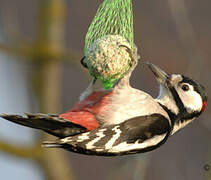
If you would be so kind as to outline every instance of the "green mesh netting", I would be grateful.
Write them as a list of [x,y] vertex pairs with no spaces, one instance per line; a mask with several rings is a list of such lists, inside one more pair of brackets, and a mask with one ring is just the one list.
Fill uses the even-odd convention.
[[[94,18],[89,28],[85,38],[85,52],[86,62],[91,75],[98,79],[101,79],[103,84],[104,88],[108,89],[112,88],[113,84],[119,79],[124,76],[129,69],[130,59],[128,59],[128,54],[125,49],[121,49],[119,45],[123,44],[128,43],[130,47],[128,48],[133,49],[134,44],[133,29],[133,19],[132,4],[131,0],[104,0],[102,4],[100,5]],[[118,54],[119,56],[115,56],[112,54]]]
[[134,41],[133,32],[133,19],[132,4],[131,0],[104,0],[102,4],[100,5],[94,18],[90,26],[86,35],[85,42],[85,54],[90,45],[97,39],[106,35],[120,35],[129,41],[130,44],[132,45]]

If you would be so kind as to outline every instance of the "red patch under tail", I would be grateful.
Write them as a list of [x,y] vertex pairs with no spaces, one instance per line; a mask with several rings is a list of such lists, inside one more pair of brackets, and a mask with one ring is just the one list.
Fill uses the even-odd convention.
[[96,115],[100,113],[101,108],[106,105],[110,96],[111,92],[99,91],[95,91],[97,92],[94,92],[83,100],[83,101],[78,102],[74,107],[74,108],[65,113],[60,115],[59,117],[66,119],[73,123],[78,124],[84,127],[89,131],[95,129],[99,127],[99,123],[96,118]]

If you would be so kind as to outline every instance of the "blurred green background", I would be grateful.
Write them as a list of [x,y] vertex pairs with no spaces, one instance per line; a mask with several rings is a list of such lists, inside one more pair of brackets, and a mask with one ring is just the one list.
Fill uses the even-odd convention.
[[[91,0],[82,1],[76,0],[0,0],[0,113],[15,113],[22,114],[26,112],[61,113],[71,108],[77,100],[79,95],[88,85],[90,78],[87,72],[80,64],[80,60],[83,56],[84,40],[89,25],[96,12],[98,5],[103,1]],[[154,151],[148,153],[118,157],[92,157],[54,149],[42,149],[40,146],[41,140],[53,138],[34,130],[16,125],[0,119],[0,167],[1,179],[40,180],[44,179],[51,180],[132,180],[211,180],[211,170],[207,171],[204,168],[205,164],[211,166],[211,119],[209,103],[205,113],[193,123],[169,139],[166,144]],[[202,1],[192,0],[166,0],[154,1],[140,0],[133,1],[134,9],[134,20],[135,42],[144,61],[149,61],[161,67],[169,73],[181,73],[199,80],[206,87],[209,96],[211,90],[211,64],[210,60],[211,56],[211,10],[211,1],[207,0]],[[131,84],[135,87],[147,91],[156,96],[158,91],[157,84],[149,70],[144,66],[139,64],[132,76]]]

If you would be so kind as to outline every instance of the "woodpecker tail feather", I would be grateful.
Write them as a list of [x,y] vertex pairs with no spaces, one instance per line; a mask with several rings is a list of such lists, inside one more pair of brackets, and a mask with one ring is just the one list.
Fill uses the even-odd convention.
[[45,141],[42,143],[42,147],[47,148],[61,148],[62,146],[62,144],[58,144],[60,143],[56,141],[56,140],[54,141]]
[[18,115],[4,114],[0,115],[0,117],[1,117],[12,122],[25,126],[37,129],[40,129],[52,135],[56,136],[60,138],[64,138],[65,137],[74,135],[85,132],[86,130],[85,128],[77,124],[75,124],[69,121],[59,117],[58,115],[52,114],[43,114],[39,113],[37,114],[33,114],[25,113],[26,115],[26,117]]

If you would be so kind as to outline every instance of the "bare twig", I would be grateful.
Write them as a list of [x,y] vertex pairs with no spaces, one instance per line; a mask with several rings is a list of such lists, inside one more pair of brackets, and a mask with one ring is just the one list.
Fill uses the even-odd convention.
[[[62,66],[61,62],[67,61],[72,63],[76,59],[80,59],[76,53],[68,54],[64,47],[64,36],[65,4],[64,0],[52,0],[44,1],[40,0],[40,20],[38,26],[38,33],[34,43],[32,44],[23,44],[20,41],[19,47],[12,45],[0,44],[0,50],[16,56],[21,56],[28,60],[31,60],[35,64],[36,64],[33,78],[31,82],[35,92],[37,92],[39,100],[41,112],[59,112],[60,106],[61,105],[60,101],[62,74]],[[23,158],[29,158],[38,162],[41,166],[48,180],[67,180],[74,179],[71,169],[70,163],[66,157],[65,151],[59,150],[48,150],[40,148],[40,140],[37,141],[33,147],[19,147],[11,145],[0,140],[0,149],[3,151],[15,156]],[[42,139],[47,139],[51,137],[43,133],[41,135]]]
[[40,158],[42,153],[42,149],[41,148],[40,143],[33,145],[35,146],[25,147],[19,147],[16,145],[8,144],[7,142],[1,141],[0,142],[0,147],[1,151],[2,151],[11,155],[22,158],[28,158],[34,160],[36,160]]

